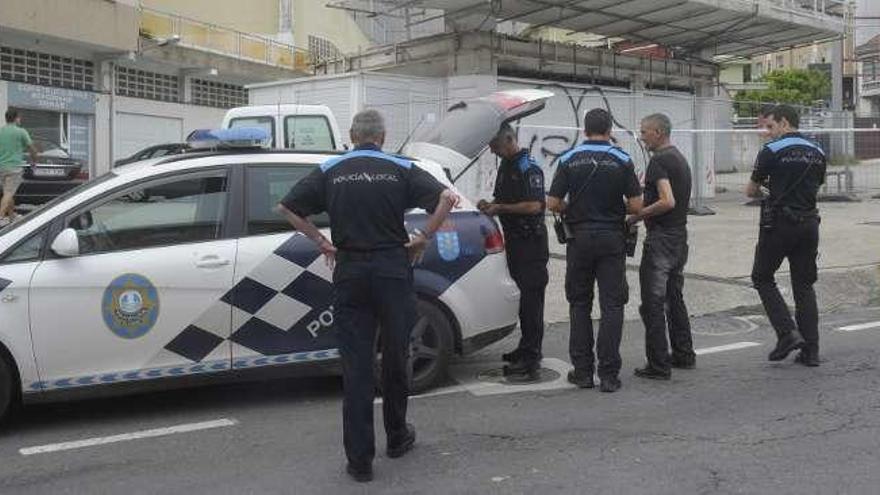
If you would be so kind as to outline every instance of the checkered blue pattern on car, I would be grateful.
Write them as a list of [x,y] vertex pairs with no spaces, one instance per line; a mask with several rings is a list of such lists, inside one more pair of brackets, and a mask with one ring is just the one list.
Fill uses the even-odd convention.
[[[127,382],[196,375],[230,370],[230,363],[228,359],[200,363],[195,365],[175,366],[170,366],[96,375],[90,375],[47,381],[34,382],[27,388],[31,391],[67,389],[86,386]],[[302,362],[315,362],[338,358],[339,354],[336,349],[328,349],[319,351],[301,352],[272,356],[254,357],[246,359],[236,359],[234,365],[236,369],[242,369]]]

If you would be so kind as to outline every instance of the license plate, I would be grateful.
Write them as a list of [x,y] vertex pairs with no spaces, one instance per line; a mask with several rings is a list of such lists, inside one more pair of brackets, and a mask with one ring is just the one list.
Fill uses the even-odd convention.
[[36,168],[33,172],[35,177],[57,177],[66,176],[67,170],[59,168]]

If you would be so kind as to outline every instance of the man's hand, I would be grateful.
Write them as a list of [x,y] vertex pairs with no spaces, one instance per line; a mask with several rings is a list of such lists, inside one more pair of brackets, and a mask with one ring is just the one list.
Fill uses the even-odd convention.
[[424,257],[424,252],[428,244],[428,240],[424,233],[419,232],[415,234],[405,246],[408,251],[410,263],[414,265],[421,263]]
[[326,264],[332,271],[335,266],[335,257],[337,252],[337,248],[326,238],[322,237],[318,243],[319,251],[324,255]]
[[477,202],[477,208],[480,212],[484,212],[485,208],[491,203],[483,199],[482,199]]

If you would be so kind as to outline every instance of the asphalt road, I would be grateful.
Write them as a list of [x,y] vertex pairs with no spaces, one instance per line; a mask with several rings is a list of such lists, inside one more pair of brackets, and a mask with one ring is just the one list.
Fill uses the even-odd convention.
[[[880,347],[880,327],[849,331],[838,328],[880,320],[880,308],[867,308],[822,316],[822,367],[808,369],[790,362],[771,364],[765,358],[774,340],[764,318],[719,313],[694,320],[697,348],[718,351],[700,355],[696,371],[675,371],[672,382],[641,381],[630,372],[642,362],[641,324],[628,321],[623,349],[623,390],[614,394],[570,388],[556,372],[564,373],[567,359],[567,326],[561,323],[548,329],[545,348],[547,381],[539,387],[497,384],[498,354],[514,344],[511,338],[456,364],[454,373],[461,382],[411,401],[410,416],[418,429],[417,448],[401,460],[389,460],[384,454],[384,435],[377,429],[376,481],[362,486],[344,476],[341,446],[341,383],[338,378],[292,379],[185,390],[114,399],[29,407],[0,434],[0,494],[139,493],[595,493],[626,494],[822,493],[875,494],[880,486],[880,378],[876,348]],[[26,450],[34,447],[65,448],[57,443],[97,438],[114,442],[47,452]],[[195,431],[154,430],[197,423]],[[111,437],[146,431],[145,438]]]

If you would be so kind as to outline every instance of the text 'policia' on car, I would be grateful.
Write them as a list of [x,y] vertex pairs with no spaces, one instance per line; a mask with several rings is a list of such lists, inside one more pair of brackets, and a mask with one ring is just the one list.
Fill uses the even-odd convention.
[[[338,351],[333,322],[331,274],[313,242],[294,231],[274,208],[292,186],[338,152],[293,151],[262,149],[268,135],[258,129],[238,128],[203,134],[189,145],[206,150],[142,161],[121,167],[51,201],[0,233],[0,415],[15,401],[63,400],[95,393],[118,393],[195,384],[283,366],[289,372],[337,372]],[[444,379],[451,357],[484,347],[510,334],[517,321],[519,292],[508,273],[502,235],[496,223],[464,199],[438,232],[422,261],[413,267],[419,318],[414,330],[412,353],[413,391],[423,391]],[[449,112],[449,117],[406,148],[412,160],[451,188],[444,168],[458,170],[481,153],[502,123],[541,109],[551,92],[529,90],[500,92]],[[405,218],[409,231],[424,226],[426,212],[413,210]],[[483,123],[460,133],[461,122],[475,117]],[[317,216],[313,221],[327,231],[327,217]]]

